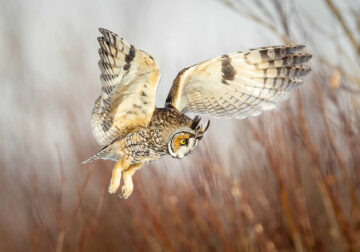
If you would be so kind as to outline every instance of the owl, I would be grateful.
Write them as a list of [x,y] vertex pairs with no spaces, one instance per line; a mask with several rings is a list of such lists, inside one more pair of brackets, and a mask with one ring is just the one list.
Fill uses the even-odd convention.
[[279,102],[288,98],[292,91],[302,85],[302,77],[310,71],[310,67],[305,64],[312,56],[301,51],[304,45],[290,45],[263,47],[223,55],[186,68],[179,72],[173,83],[163,108],[155,108],[155,96],[160,77],[160,69],[154,58],[145,52],[136,48],[114,33],[108,30],[100,28],[102,36],[98,37],[100,59],[98,63],[101,71],[101,94],[96,100],[91,117],[92,132],[98,143],[104,147],[96,154],[82,163],[87,163],[97,159],[111,160],[116,161],[112,171],[112,175],[108,191],[114,194],[118,189],[123,176],[123,184],[120,197],[128,198],[133,190],[132,177],[136,171],[147,163],[158,159],[164,155],[170,155],[174,158],[183,158],[194,150],[204,135],[209,126],[209,121],[205,124],[200,124],[200,117],[196,116],[192,119],[185,114],[189,112],[209,115],[221,118],[237,118],[241,119],[251,116],[257,116],[263,111],[273,109]]

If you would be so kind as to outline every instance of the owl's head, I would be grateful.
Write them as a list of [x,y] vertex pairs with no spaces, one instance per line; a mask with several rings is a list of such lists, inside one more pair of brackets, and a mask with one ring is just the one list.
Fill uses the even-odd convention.
[[182,158],[189,154],[193,150],[195,149],[197,145],[199,140],[203,137],[203,135],[209,127],[210,121],[208,121],[206,125],[200,125],[200,119],[197,115],[191,122],[189,126],[175,130],[171,135],[170,140],[168,144],[168,150],[171,156],[175,158]]

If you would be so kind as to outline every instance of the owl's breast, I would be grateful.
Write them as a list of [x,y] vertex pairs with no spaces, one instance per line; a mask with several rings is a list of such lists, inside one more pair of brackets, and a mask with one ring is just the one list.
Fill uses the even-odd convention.
[[162,156],[168,154],[168,150],[169,136],[178,128],[188,125],[191,120],[185,115],[172,108],[156,108],[148,127],[139,129],[140,130],[129,133],[123,140],[123,150],[128,159],[133,160],[133,163],[141,162],[142,163],[153,161],[158,159]]
[[160,158],[161,156],[166,154],[166,149],[164,149],[164,146],[157,141],[156,136],[153,135],[148,128],[143,128],[138,131],[132,132],[126,136],[123,140],[123,148],[125,156],[134,163],[144,163],[156,160]]

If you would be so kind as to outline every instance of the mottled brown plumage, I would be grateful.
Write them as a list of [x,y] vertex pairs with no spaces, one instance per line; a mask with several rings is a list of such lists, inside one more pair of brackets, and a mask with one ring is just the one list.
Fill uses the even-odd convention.
[[262,111],[274,108],[278,102],[287,98],[291,92],[302,84],[302,77],[310,71],[310,67],[304,64],[312,57],[308,54],[300,52],[305,46],[293,45],[266,47],[228,54],[195,65],[184,69],[178,74],[167,97],[165,108],[155,108],[155,101],[156,90],[160,77],[160,70],[155,60],[145,52],[137,49],[110,31],[104,29],[100,29],[102,36],[98,38],[100,47],[99,51],[102,89],[100,97],[96,100],[91,119],[93,133],[98,143],[105,146],[102,150],[84,162],[89,162],[99,158],[112,160],[116,161],[109,188],[110,193],[116,192],[120,184],[122,173],[124,183],[121,196],[127,199],[133,190],[132,175],[146,163],[158,159],[162,156],[168,154],[175,158],[182,158],[192,152],[210,124],[200,127],[200,117],[190,118],[183,113],[191,112],[221,117],[242,118],[259,115]]

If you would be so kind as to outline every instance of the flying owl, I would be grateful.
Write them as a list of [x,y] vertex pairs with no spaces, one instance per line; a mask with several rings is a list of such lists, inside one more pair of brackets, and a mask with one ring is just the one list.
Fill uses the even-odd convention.
[[99,144],[105,146],[99,152],[83,163],[90,162],[97,159],[107,159],[116,161],[109,186],[108,193],[115,193],[119,187],[123,175],[123,183],[121,197],[128,198],[133,190],[132,175],[146,163],[159,159],[162,155],[170,155],[175,158],[183,158],[195,149],[209,125],[209,121],[204,125],[200,125],[200,117],[189,118],[186,113],[190,112],[224,118],[242,118],[259,115],[262,111],[273,109],[279,102],[288,98],[292,91],[302,85],[302,77],[310,71],[310,67],[305,64],[312,56],[301,51],[304,45],[289,45],[265,47],[227,54],[186,68],[179,72],[173,83],[167,98],[164,109],[155,107],[155,96],[160,76],[160,69],[154,58],[145,52],[136,48],[114,33],[108,30],[100,28],[101,37],[98,37],[100,59],[98,63],[101,71],[101,94],[96,101],[92,111],[91,122],[93,134]]

